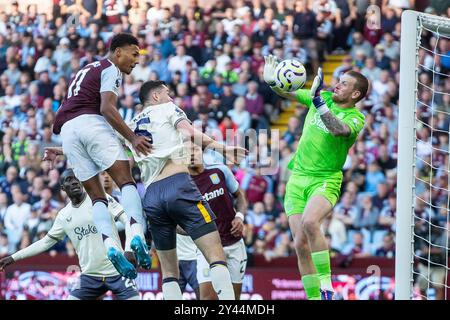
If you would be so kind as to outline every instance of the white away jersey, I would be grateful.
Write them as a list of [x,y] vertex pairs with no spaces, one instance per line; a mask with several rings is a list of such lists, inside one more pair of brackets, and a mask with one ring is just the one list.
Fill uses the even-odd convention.
[[[101,234],[97,230],[94,224],[92,216],[92,202],[87,194],[85,199],[77,208],[70,203],[60,210],[52,227],[47,235],[55,240],[59,241],[64,239],[65,235],[69,237],[75,249],[78,256],[82,274],[93,276],[102,276],[106,277],[120,275],[107,257]],[[123,211],[121,205],[113,198],[107,195],[108,203],[108,208],[111,214],[111,220],[114,217],[112,211],[116,215]],[[115,240],[120,243],[118,233],[114,223],[112,223]]]
[[125,142],[132,152],[134,157],[140,168],[142,178],[146,188],[150,185],[163,169],[168,159],[178,163],[188,164],[188,154],[183,144],[183,139],[181,134],[176,128],[177,124],[183,120],[188,120],[184,112],[172,102],[163,104],[148,106],[141,113],[134,117],[129,126],[137,135],[142,135],[148,137],[152,142],[153,148],[151,153],[147,156],[143,155],[138,156],[128,141]]

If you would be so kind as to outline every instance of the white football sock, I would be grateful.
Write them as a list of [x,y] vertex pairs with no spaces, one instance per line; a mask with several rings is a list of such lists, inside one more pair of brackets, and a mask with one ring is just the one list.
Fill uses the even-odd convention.
[[[121,188],[122,197],[121,201],[126,214],[130,220],[130,221],[131,236],[139,235],[144,242],[145,243],[144,231],[146,227],[146,224],[143,212],[141,200],[139,194],[135,185],[126,185]],[[132,222],[137,222],[135,223],[131,223]]]
[[235,300],[235,297],[230,275],[228,268],[224,265],[219,263],[212,263],[210,266],[210,273],[213,287],[216,292],[218,296],[219,300]]
[[164,300],[181,300],[183,299],[181,290],[178,281],[178,279],[174,278],[165,278],[167,279],[163,279],[162,289]]

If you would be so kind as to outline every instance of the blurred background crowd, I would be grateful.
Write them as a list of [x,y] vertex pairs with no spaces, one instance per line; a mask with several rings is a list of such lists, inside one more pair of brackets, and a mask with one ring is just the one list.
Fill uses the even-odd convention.
[[[377,256],[392,258],[395,254],[395,232],[398,131],[400,17],[402,10],[410,8],[448,17],[450,11],[448,1],[370,0],[285,0],[187,1],[181,6],[165,0],[54,0],[43,13],[36,3],[28,1],[12,2],[6,0],[0,6],[0,187],[0,257],[24,247],[42,237],[49,230],[58,211],[67,201],[59,186],[59,175],[67,166],[63,158],[53,170],[41,158],[45,147],[61,145],[59,137],[52,134],[52,124],[57,110],[66,93],[70,78],[82,67],[105,56],[112,34],[129,31],[138,38],[141,51],[139,63],[130,75],[125,75],[118,106],[121,115],[127,122],[142,109],[138,97],[141,82],[160,79],[168,83],[176,103],[199,128],[211,134],[224,137],[227,129],[238,135],[252,128],[258,133],[258,144],[248,144],[255,159],[231,168],[247,195],[250,206],[246,219],[245,241],[250,255],[261,254],[268,260],[295,254],[283,203],[286,183],[290,174],[287,165],[297,147],[307,110],[295,103],[295,112],[277,142],[270,129],[281,113],[292,106],[275,95],[263,81],[264,55],[273,54],[280,59],[295,58],[304,63],[311,78],[330,54],[342,56],[342,63],[329,78],[326,84],[332,88],[342,73],[352,69],[360,71],[372,81],[367,99],[359,106],[366,116],[366,125],[345,164],[341,197],[331,217],[322,225],[334,256],[344,264],[354,257]],[[424,201],[417,201],[415,214],[426,219],[431,216],[439,227],[447,223],[448,195],[439,188],[430,193],[429,184],[447,186],[448,133],[432,134],[431,127],[449,131],[450,96],[431,92],[449,92],[450,42],[425,31],[423,46],[419,51],[421,67],[418,97],[421,104],[417,117],[423,124],[418,130],[418,152],[425,160],[417,163],[417,176],[423,180],[417,192]],[[380,6],[380,23],[368,24],[368,7],[373,4]],[[72,245],[66,241],[51,249],[51,254],[65,253],[74,254]],[[267,174],[273,155],[279,155],[279,164],[274,172]],[[429,246],[418,242],[417,252],[428,255],[421,246]],[[134,168],[135,176],[143,192],[138,169]],[[436,237],[447,236],[437,228]]]

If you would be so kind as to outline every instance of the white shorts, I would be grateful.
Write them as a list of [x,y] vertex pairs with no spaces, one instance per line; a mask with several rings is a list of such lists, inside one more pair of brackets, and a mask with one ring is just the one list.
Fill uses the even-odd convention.
[[113,129],[107,122],[105,118],[99,115],[88,114],[79,116],[67,122],[62,126],[61,133],[63,151],[67,158],[69,165],[73,168],[75,176],[81,181],[86,181],[101,172],[109,168],[118,160],[129,160],[123,147]]
[[[246,248],[243,239],[232,245],[224,247],[227,265],[230,273],[232,283],[238,284],[242,283],[245,273],[247,262],[247,257]],[[198,283],[211,282],[210,273],[210,268],[208,263],[203,255],[200,250],[197,249],[197,277]]]

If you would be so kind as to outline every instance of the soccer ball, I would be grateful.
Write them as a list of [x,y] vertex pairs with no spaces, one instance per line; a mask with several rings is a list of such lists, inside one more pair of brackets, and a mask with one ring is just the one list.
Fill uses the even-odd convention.
[[284,91],[295,91],[303,87],[306,81],[306,72],[305,68],[301,62],[297,60],[293,59],[284,60],[278,64],[275,70],[275,82],[277,87]]

